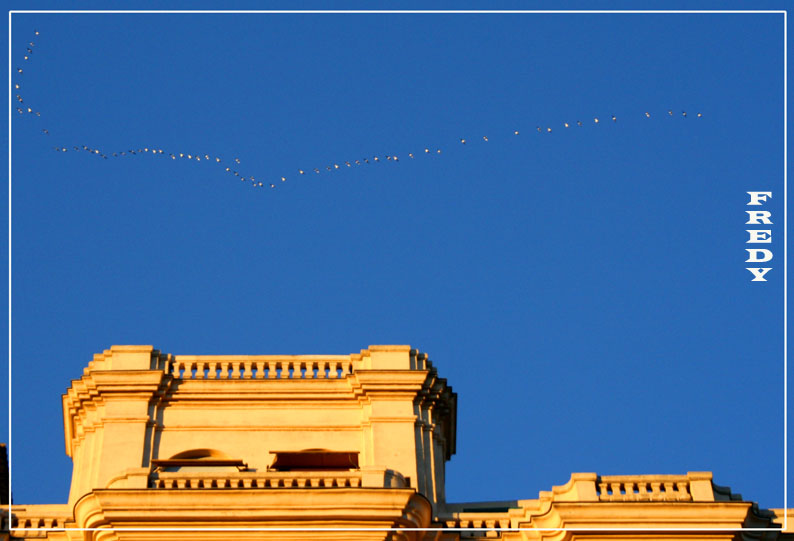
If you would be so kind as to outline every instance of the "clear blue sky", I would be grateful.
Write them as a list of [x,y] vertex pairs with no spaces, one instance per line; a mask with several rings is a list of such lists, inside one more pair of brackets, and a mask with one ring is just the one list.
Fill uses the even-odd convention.
[[[426,352],[459,396],[457,453],[448,465],[449,501],[527,498],[566,482],[574,470],[605,474],[714,472],[716,481],[767,507],[783,506],[783,15],[764,14],[362,15],[20,14],[12,18],[12,83],[36,114],[12,114],[13,312],[13,489],[16,504],[66,502],[72,462],[64,454],[61,396],[94,354],[114,344],[149,344],[173,354],[346,354],[374,344],[409,344]],[[747,190],[772,191],[773,260],[767,283],[753,283],[745,267]],[[227,166],[266,185],[257,189],[224,170]],[[110,155],[108,160],[72,148],[84,145]],[[58,8],[55,3],[26,4],[15,8]],[[138,154],[141,148],[163,149],[164,155]],[[201,162],[167,156],[200,154]],[[604,8],[592,3],[567,7]]]

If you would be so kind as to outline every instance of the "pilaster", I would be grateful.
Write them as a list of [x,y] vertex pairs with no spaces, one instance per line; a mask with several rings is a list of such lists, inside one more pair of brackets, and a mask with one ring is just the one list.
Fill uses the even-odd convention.
[[96,356],[86,369],[82,378],[73,382],[63,399],[67,454],[73,458],[74,467],[69,502],[73,502],[92,490],[102,488],[129,469],[139,469],[148,465],[150,453],[150,427],[155,422],[153,405],[166,389],[172,378],[163,371],[160,352],[149,346],[114,346],[110,349]]

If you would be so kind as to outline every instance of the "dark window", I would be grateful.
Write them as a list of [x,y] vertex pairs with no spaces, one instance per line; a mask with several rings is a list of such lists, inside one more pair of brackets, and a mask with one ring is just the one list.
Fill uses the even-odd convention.
[[299,451],[273,452],[277,456],[269,469],[276,471],[299,471],[303,470],[320,471],[344,471],[359,468],[358,461],[358,452],[346,452],[311,449]]

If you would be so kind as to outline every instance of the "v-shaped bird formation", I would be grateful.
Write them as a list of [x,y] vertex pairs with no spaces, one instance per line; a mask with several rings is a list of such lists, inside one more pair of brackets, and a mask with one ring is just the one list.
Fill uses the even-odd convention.
[[[201,162],[218,167],[219,171],[253,187],[275,189],[282,183],[307,175],[324,175],[348,168],[373,166],[377,164],[396,163],[400,161],[400,155],[389,153],[382,155],[367,155],[315,166],[298,169],[288,174],[275,175],[271,174],[254,175],[249,172],[243,172],[240,166],[241,160],[237,157],[228,160],[214,154],[144,146],[131,146],[124,149],[107,150],[84,144],[72,144],[68,146],[56,145],[52,147],[57,153],[77,152],[105,160],[144,156],[152,156],[164,159]],[[23,83],[25,70],[33,57],[36,45],[35,41],[31,41],[27,44],[20,66],[15,67],[13,87],[16,107],[16,112],[20,115],[42,118],[41,112],[27,104],[23,96]],[[620,121],[616,115],[608,115],[603,117],[595,116],[591,118],[559,122],[554,125],[537,125],[535,131],[543,137],[553,133],[555,129],[559,131],[589,127],[599,127],[605,124],[616,124]],[[409,152],[402,157],[412,160],[441,155],[443,151],[437,146],[421,146],[414,152]],[[689,116],[686,111],[676,112],[668,109],[661,113],[646,112],[637,114],[647,119],[658,117],[676,117],[685,119]],[[524,137],[519,129],[503,130],[506,137]],[[480,135],[475,141],[481,144],[490,143],[489,135]],[[51,137],[50,129],[44,126],[40,131],[43,136]],[[475,142],[461,136],[458,144],[465,145]],[[38,39],[40,32],[34,29],[33,39]],[[691,116],[701,118],[703,114],[699,112]]]

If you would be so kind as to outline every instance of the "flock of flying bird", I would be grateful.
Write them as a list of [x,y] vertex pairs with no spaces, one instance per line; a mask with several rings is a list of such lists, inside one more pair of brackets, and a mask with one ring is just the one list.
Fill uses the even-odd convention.
[[[227,163],[220,157],[208,154],[177,152],[169,152],[160,148],[138,147],[120,151],[110,152],[86,145],[70,146],[54,146],[53,149],[58,152],[82,152],[103,159],[117,158],[129,156],[150,155],[162,156],[174,160],[185,160],[219,164],[226,173],[248,183],[255,188],[268,187],[272,189],[276,188],[280,182],[286,182],[289,177],[283,176],[263,181],[254,176],[241,173],[237,166],[241,163],[238,157]],[[331,172],[347,167],[349,168],[378,163],[398,162],[401,158],[393,153],[382,156],[375,156],[343,161],[313,168],[298,169],[294,174],[299,176]],[[41,113],[26,104],[21,94],[24,68],[17,66],[14,87],[17,104],[16,111],[20,114],[41,117]],[[407,159],[414,159],[423,155],[437,155],[442,153],[440,148],[426,147],[416,153],[407,153]],[[26,47],[26,53],[23,57],[23,66],[30,60],[34,53],[35,41],[30,41]],[[557,128],[568,129],[575,127],[583,128],[586,123],[578,119],[575,123],[561,122]],[[541,134],[553,133],[553,128],[548,126],[537,126],[536,131]],[[604,122],[611,121],[615,124],[618,120],[615,115],[603,118]],[[593,126],[602,123],[602,119],[595,116],[592,120]],[[40,132],[46,136],[50,136],[50,131],[45,128]],[[678,116],[671,110],[667,110],[666,116]],[[465,145],[469,141],[465,138],[460,138],[459,143]],[[644,118],[652,118],[651,112],[644,112]],[[520,130],[513,130],[513,136],[520,136]],[[482,136],[482,142],[489,142],[488,136]],[[683,110],[680,115],[685,118],[689,115]],[[35,29],[34,34],[37,38],[41,33]],[[701,113],[695,113],[697,118],[703,117]]]

